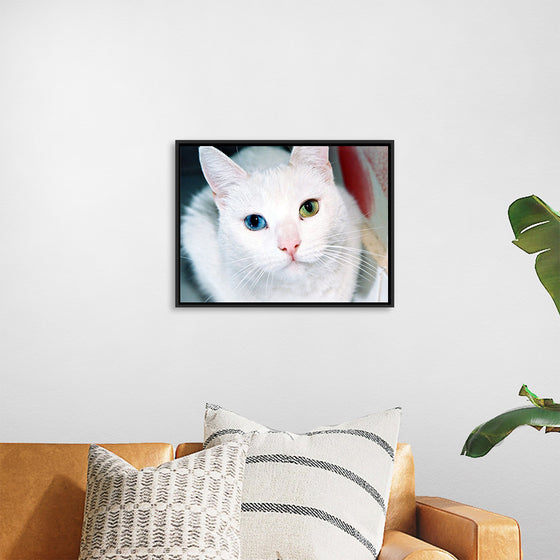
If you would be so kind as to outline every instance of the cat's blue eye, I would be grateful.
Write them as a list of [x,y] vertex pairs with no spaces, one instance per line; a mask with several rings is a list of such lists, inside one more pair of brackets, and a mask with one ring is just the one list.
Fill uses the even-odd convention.
[[255,214],[251,214],[244,219],[245,226],[252,231],[256,231],[264,229],[267,225],[265,218],[260,215]]

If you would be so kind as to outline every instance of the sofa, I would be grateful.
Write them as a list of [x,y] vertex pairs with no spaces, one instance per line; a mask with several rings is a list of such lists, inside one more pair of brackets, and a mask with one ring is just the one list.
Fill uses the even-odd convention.
[[[77,560],[79,552],[87,473],[88,444],[0,443],[0,560]],[[519,527],[516,520],[439,497],[420,497],[415,495],[414,461],[410,445],[399,442],[397,448],[383,544],[378,560],[518,560],[522,558]],[[102,445],[139,469],[160,464],[202,450],[202,443],[180,443],[175,450],[170,443],[127,443]]]

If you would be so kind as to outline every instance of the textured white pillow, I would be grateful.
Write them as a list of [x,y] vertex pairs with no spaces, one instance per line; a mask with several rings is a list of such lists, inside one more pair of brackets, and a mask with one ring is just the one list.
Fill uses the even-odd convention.
[[215,405],[207,405],[205,420],[205,448],[222,443],[243,433],[255,432],[250,443],[244,480],[241,522],[241,559],[246,560],[370,560],[377,558],[382,543],[386,512],[401,412],[400,407],[338,425],[321,427],[302,435],[273,430]]
[[109,451],[93,444],[89,452],[86,499],[79,560],[109,559],[114,560],[239,560],[239,534],[241,490],[248,443],[235,441],[154,467],[139,470]]

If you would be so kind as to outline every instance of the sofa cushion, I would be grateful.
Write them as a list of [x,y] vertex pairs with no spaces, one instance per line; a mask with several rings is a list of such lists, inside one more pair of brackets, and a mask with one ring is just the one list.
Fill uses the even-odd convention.
[[138,470],[115,454],[96,445],[90,446],[88,466],[87,489],[79,560],[111,559],[164,560],[205,560],[210,559],[239,560],[239,525],[242,482],[248,443],[241,441],[233,441],[159,466]]
[[[1,443],[0,448],[0,560],[19,560],[30,559],[53,560],[75,560],[79,553],[85,494],[89,444],[45,443]],[[129,443],[103,445],[138,468],[156,466],[173,458],[173,446],[165,443]]]
[[321,560],[325,558],[351,558],[355,560],[375,560],[381,547],[401,409],[393,409],[334,426],[323,426],[302,435],[275,430],[214,405],[207,405],[205,421],[205,448],[222,443],[243,433],[254,432],[248,453],[243,492],[241,523],[242,560],[282,559],[297,560]]

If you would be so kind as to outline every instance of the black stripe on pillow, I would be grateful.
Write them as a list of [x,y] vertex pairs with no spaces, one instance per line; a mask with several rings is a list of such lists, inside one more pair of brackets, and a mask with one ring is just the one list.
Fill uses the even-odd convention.
[[376,443],[386,451],[393,460],[395,453],[393,447],[389,443],[379,436],[377,434],[363,430],[355,429],[328,429],[326,430],[322,430],[309,432],[303,435],[311,436],[325,434],[344,434],[362,437],[372,441]]
[[224,429],[216,432],[212,434],[207,438],[203,444],[203,449],[205,449],[210,442],[214,439],[223,435],[230,434],[239,434],[243,435],[248,433],[244,431],[239,429]]
[[241,503],[241,512],[281,513],[293,514],[313,517],[329,523],[343,531],[357,540],[370,551],[375,559],[377,556],[377,552],[373,544],[367,539],[356,529],[352,526],[338,518],[320,509],[310,507],[291,504],[267,503]]
[[[390,457],[394,460],[395,451],[391,445],[377,434],[363,430],[353,429],[326,429],[296,435],[311,436],[326,434],[344,434],[362,437],[374,442],[387,452]],[[249,433],[239,429],[224,429],[211,434],[205,441],[203,445],[204,449],[213,439],[222,435],[236,433],[242,434]],[[289,432],[273,430],[269,429],[266,433],[278,433],[290,435]]]
[[338,465],[324,461],[301,456],[297,456],[277,454],[269,454],[265,455],[247,456],[247,464],[272,462],[276,463],[293,464],[322,469],[344,477],[357,484],[373,497],[382,509],[384,514],[386,513],[386,507],[384,499],[374,487],[361,477],[349,470]]

